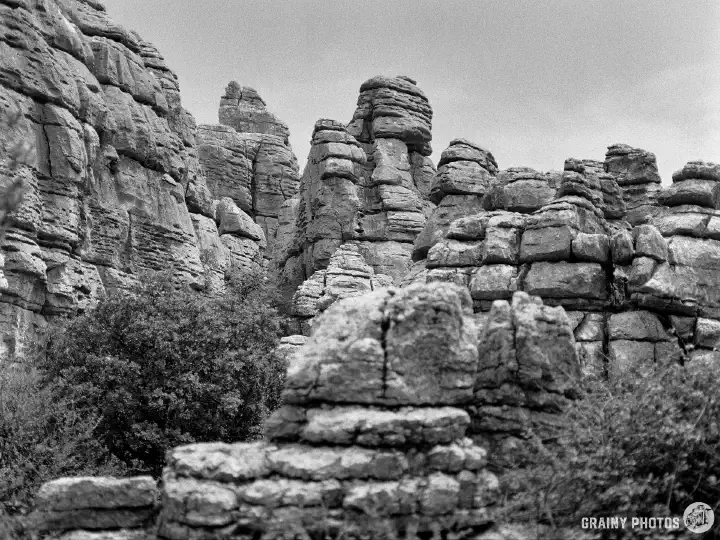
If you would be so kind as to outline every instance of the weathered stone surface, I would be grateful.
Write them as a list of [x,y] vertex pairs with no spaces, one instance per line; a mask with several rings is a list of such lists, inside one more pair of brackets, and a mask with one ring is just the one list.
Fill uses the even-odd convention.
[[581,261],[605,263],[610,259],[610,243],[607,235],[579,233],[572,239],[572,253],[574,257]]
[[533,263],[523,285],[523,289],[530,294],[546,298],[584,298],[600,300],[606,298],[607,293],[606,289],[607,285],[605,272],[598,263],[570,263],[562,261],[557,263],[541,262]]
[[[339,301],[317,318],[312,337],[291,355],[284,405],[267,420],[266,434],[273,442],[228,444],[220,443],[188,445],[168,452],[157,532],[165,539],[227,537],[238,525],[250,534],[275,538],[291,529],[317,535],[330,519],[339,528],[367,533],[379,525],[397,533],[411,523],[419,534],[466,529],[470,532],[485,529],[492,520],[492,509],[499,486],[498,478],[486,470],[488,453],[464,434],[470,423],[469,411],[461,409],[472,400],[477,368],[477,334],[470,309],[470,298],[464,290],[444,283],[397,289],[389,289]],[[521,349],[532,355],[531,336],[520,331]]]
[[674,183],[673,185],[659,193],[658,198],[658,203],[667,206],[694,205],[710,208],[717,208],[720,203],[720,181],[691,178]]
[[699,317],[695,327],[695,345],[701,347],[715,350],[720,344],[720,321]]
[[624,313],[614,314],[609,317],[608,322],[608,326],[609,336],[611,340],[620,340],[657,341],[665,341],[671,338],[656,315],[647,311],[630,311]]
[[473,195],[446,195],[431,215],[422,231],[414,241],[413,260],[419,260],[425,257],[430,248],[445,237],[452,223],[457,219],[462,217],[484,212],[481,198]]
[[348,127],[348,132],[361,142],[368,142],[373,139],[384,138],[398,139],[414,146],[422,155],[429,155],[428,149],[431,138],[431,130],[432,110],[425,96],[415,83],[401,77],[390,77],[376,76],[361,85],[357,108]]
[[292,310],[294,315],[301,317],[313,317],[326,309],[337,300],[360,295],[392,284],[392,277],[380,274],[376,275],[374,270],[364,259],[361,247],[357,241],[341,245],[331,257],[327,269],[316,272],[299,287],[293,298]]
[[616,144],[608,148],[604,166],[605,172],[612,176],[622,190],[626,211],[623,217],[633,225],[645,223],[658,212],[657,197],[661,190],[655,155],[647,151],[622,144]]
[[658,230],[651,225],[640,225],[633,230],[635,241],[635,257],[649,257],[661,262],[667,261],[668,253],[668,248],[667,243]]
[[503,300],[494,302],[479,340],[479,364],[475,387],[474,404],[471,408],[471,432],[492,437],[513,433],[518,434],[531,427],[542,437],[547,436],[561,422],[556,414],[566,406],[567,399],[575,396],[580,384],[581,367],[569,318],[561,307],[545,307],[539,299],[518,291],[513,297],[512,304]]
[[231,81],[227,87],[220,103],[219,116],[220,124],[232,127],[239,133],[265,133],[277,136],[285,140],[289,138],[289,131],[286,124],[280,120],[274,115],[266,110],[266,104],[254,88],[241,86],[235,81]]
[[516,267],[509,265],[504,265],[498,264],[496,265],[483,266],[473,272],[470,283],[470,289],[471,295],[474,300],[493,300],[510,298],[514,292],[518,290],[518,272]]
[[62,511],[92,508],[101,508],[105,509],[142,507],[154,505],[157,491],[155,481],[150,477],[139,477],[118,479],[105,477],[76,477],[56,479],[43,485],[38,492],[35,505],[38,509],[46,511]]
[[621,265],[631,262],[635,254],[633,238],[632,234],[628,231],[623,230],[616,233],[611,237],[610,242],[612,260],[614,264]]
[[[8,37],[0,46],[0,116],[17,109],[20,122],[0,135],[0,159],[3,181],[19,174],[29,187],[21,207],[10,218],[9,242],[2,247],[5,260],[0,303],[32,319],[21,329],[19,317],[6,317],[1,329],[2,359],[19,357],[28,338],[25,328],[42,328],[47,317],[69,314],[91,307],[106,292],[128,288],[142,271],[168,270],[175,281],[199,288],[209,281],[221,288],[225,273],[212,260],[229,256],[213,250],[220,249],[219,234],[205,227],[198,233],[193,215],[214,219],[214,203],[198,158],[194,119],[182,108],[176,77],[154,47],[112,21],[98,2],[52,1],[36,4],[1,6],[0,33]],[[28,162],[11,172],[6,166],[17,141],[27,141],[30,149]],[[203,260],[198,234],[203,235]]]
[[513,212],[529,213],[539,209],[550,202],[555,198],[559,185],[557,176],[552,173],[541,173],[533,169],[521,167],[514,167],[500,172],[495,180],[491,185],[485,200],[485,207],[490,210],[505,210]]
[[681,169],[673,173],[672,178],[674,182],[681,182],[690,179],[701,179],[712,180],[716,182],[720,182],[720,164],[710,162],[698,161],[690,161]]
[[[453,404],[467,398],[474,371],[474,323],[469,315],[470,298],[460,290],[442,283],[424,287],[416,286],[401,290],[385,289],[362,297],[343,300],[333,305],[322,317],[335,320],[332,326],[318,321],[320,328],[314,333],[304,351],[289,368],[285,400],[296,403],[311,400],[344,403],[390,403],[403,404],[442,403]],[[432,324],[440,324],[452,339],[436,342],[436,333],[426,329]]]
[[545,261],[555,261],[568,260],[571,254],[573,241],[576,231],[567,226],[560,226],[558,227],[550,227],[539,229],[530,229],[525,231],[522,236],[522,241],[520,251],[520,259],[522,262]]
[[605,171],[615,176],[618,183],[622,188],[627,185],[647,183],[661,183],[658,173],[655,155],[642,149],[634,148],[624,144],[616,144],[609,147],[606,155],[605,164]]

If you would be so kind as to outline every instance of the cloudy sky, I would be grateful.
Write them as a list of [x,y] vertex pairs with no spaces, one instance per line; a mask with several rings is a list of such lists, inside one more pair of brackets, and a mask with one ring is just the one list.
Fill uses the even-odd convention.
[[452,138],[465,137],[491,148],[501,167],[530,166],[542,170],[561,169],[566,157],[603,159],[606,147],[618,141],[656,152],[663,181],[669,183],[672,172],[693,158],[720,162],[720,1],[713,0],[231,0],[105,0],[110,15],[156,45],[179,76],[184,104],[200,123],[217,123],[218,100],[230,79],[257,89],[273,112],[290,125],[291,141],[302,166],[307,156],[312,127],[319,117],[350,121],[361,82],[377,74],[412,76],[426,93],[434,110],[433,139],[435,161]]

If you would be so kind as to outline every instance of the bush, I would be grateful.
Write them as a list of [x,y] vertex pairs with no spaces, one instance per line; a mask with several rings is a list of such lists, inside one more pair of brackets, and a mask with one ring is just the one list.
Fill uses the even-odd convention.
[[529,453],[535,456],[534,465],[517,473],[533,486],[536,496],[526,493],[513,507],[535,508],[533,519],[539,517],[548,524],[578,527],[581,517],[623,516],[634,517],[660,517],[681,516],[688,505],[696,501],[706,502],[717,511],[720,506],[720,433],[717,426],[720,421],[720,367],[715,363],[692,362],[685,366],[635,367],[622,378],[613,382],[587,381],[587,394],[567,411],[567,424],[557,445],[543,445],[538,441]]
[[274,361],[272,353],[279,339],[281,320],[272,304],[273,296],[260,274],[232,282],[226,295],[208,299],[186,288],[176,289],[167,276],[160,275],[147,279],[130,293],[109,296],[94,309],[67,322],[51,340],[44,367],[44,380],[53,396],[96,418],[93,433],[102,446],[134,472],[158,475],[163,467],[165,451],[173,446],[199,441],[242,441],[261,438],[263,420],[279,403],[285,367]]
[[[96,439],[93,432],[97,417],[68,400],[57,401],[48,388],[42,388],[38,371],[28,366],[20,366],[0,372],[0,524],[9,522],[8,515],[25,512],[38,487],[43,483],[57,477],[71,475],[123,475],[126,467],[111,456]],[[0,539],[10,535],[0,527]]]

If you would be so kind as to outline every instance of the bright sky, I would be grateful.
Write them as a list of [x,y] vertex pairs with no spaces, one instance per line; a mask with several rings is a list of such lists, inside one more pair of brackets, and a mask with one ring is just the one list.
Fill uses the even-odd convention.
[[183,105],[202,123],[217,123],[218,101],[230,79],[257,89],[272,111],[290,126],[292,144],[302,167],[307,157],[312,127],[321,116],[347,122],[352,118],[361,82],[375,75],[407,75],[416,79],[433,106],[433,158],[436,162],[451,139],[461,136],[485,145],[493,152],[501,168],[526,165],[542,170],[561,169],[566,157],[603,159],[607,146],[619,141],[655,152],[665,184],[673,172],[692,159],[720,162],[720,0],[182,0],[104,0],[110,15],[156,45],[180,78]]

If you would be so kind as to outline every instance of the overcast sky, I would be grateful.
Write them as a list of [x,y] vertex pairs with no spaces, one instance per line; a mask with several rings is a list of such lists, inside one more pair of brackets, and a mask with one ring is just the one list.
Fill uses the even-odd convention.
[[720,0],[251,0],[104,0],[111,16],[155,44],[179,76],[184,106],[202,123],[216,123],[220,96],[230,79],[257,89],[272,111],[290,126],[292,144],[302,167],[306,159],[314,120],[323,117],[347,122],[352,118],[361,82],[375,75],[408,75],[416,79],[433,106],[433,157],[435,161],[452,138],[463,137],[488,146],[502,167],[529,166],[542,170],[561,169],[566,157],[603,159],[606,147],[619,141],[655,152],[665,184],[674,170],[693,158],[720,162]]

